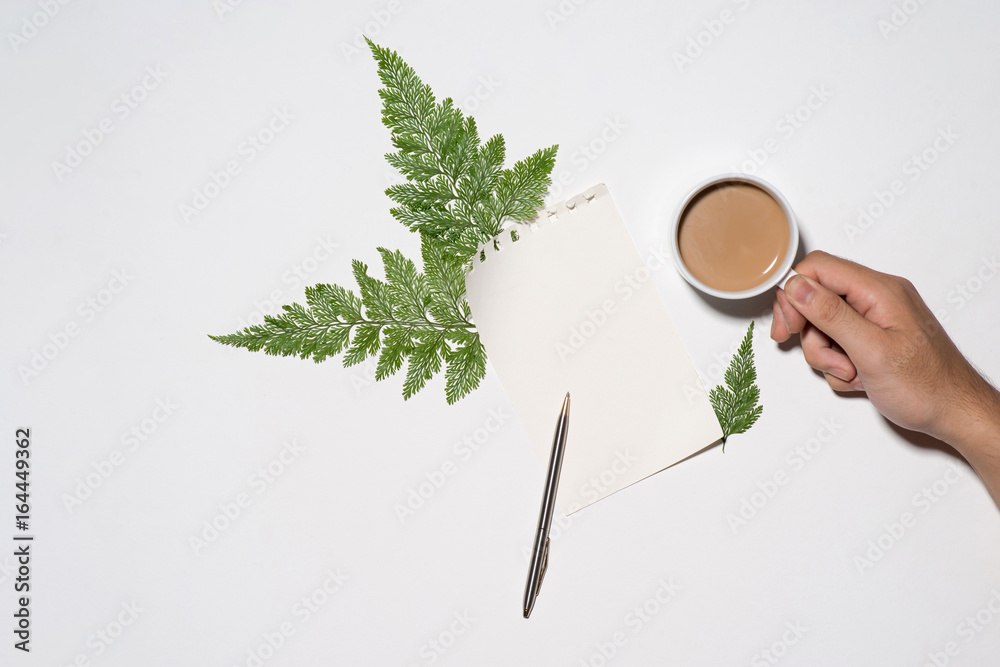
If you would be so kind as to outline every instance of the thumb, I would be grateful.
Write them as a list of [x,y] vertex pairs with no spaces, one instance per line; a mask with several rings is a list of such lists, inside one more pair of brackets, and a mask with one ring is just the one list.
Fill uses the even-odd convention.
[[784,289],[789,301],[802,316],[836,342],[850,355],[855,351],[863,350],[866,346],[866,339],[873,335],[878,326],[867,320],[838,295],[807,276],[799,274],[788,280]]

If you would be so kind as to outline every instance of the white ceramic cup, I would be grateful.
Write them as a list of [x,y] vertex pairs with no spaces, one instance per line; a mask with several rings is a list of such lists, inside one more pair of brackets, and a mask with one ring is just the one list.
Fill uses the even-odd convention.
[[[739,173],[726,173],[709,178],[696,185],[682,201],[672,218],[670,226],[670,242],[677,270],[689,284],[706,294],[723,299],[743,299],[759,295],[776,286],[784,287],[785,282],[796,273],[792,270],[799,243],[799,230],[791,207],[783,195],[771,184],[755,176]],[[781,207],[789,227],[789,240],[786,252],[776,272],[762,283],[746,290],[736,291],[721,290],[707,285],[696,278],[684,263],[681,257],[678,241],[678,229],[685,210],[695,197],[707,188],[727,182],[741,182],[754,185],[770,195]]]

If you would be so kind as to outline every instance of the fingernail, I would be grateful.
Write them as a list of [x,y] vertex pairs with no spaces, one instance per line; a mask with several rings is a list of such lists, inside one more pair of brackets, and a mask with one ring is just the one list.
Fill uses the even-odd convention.
[[850,382],[849,374],[841,369],[834,368],[826,371],[831,375],[845,382]]
[[851,385],[853,389],[860,391],[864,391],[865,389],[863,384],[860,378],[857,378]]
[[795,275],[786,284],[785,288],[786,294],[792,298],[792,300],[802,304],[808,304],[815,291],[814,285],[804,277],[800,275]]
[[780,303],[778,309],[781,320],[783,323],[787,332],[791,332],[791,328],[789,323],[787,314],[784,307]]

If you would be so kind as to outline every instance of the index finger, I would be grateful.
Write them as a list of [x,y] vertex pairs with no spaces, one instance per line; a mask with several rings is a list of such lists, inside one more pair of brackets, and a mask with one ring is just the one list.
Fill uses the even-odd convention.
[[889,276],[854,262],[814,249],[794,268],[797,272],[813,279],[831,291],[843,297],[851,307],[863,316],[867,317],[869,312],[888,297],[886,280]]

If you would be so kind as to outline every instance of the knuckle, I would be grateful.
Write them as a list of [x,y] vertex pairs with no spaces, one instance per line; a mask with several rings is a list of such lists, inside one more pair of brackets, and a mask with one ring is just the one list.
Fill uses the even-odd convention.
[[807,364],[811,367],[818,370],[823,370],[820,367],[820,361],[818,351],[814,346],[808,345],[803,341],[802,347],[803,357]]
[[825,262],[830,256],[827,252],[820,250],[813,250],[806,254],[806,255],[799,264],[797,268],[807,268],[814,263],[818,262],[821,263]]
[[899,297],[907,302],[911,302],[915,299],[919,298],[918,292],[912,282],[906,278],[898,276],[891,276],[892,280],[890,282],[891,288],[895,296]]
[[830,349],[819,337],[812,335],[807,335],[802,338],[801,345],[804,359],[809,366],[822,373],[826,373],[830,366],[830,361],[829,356]]
[[814,307],[814,314],[820,321],[831,324],[838,324],[842,322],[846,313],[844,307],[843,301],[837,296],[832,298],[821,298],[817,299]]

